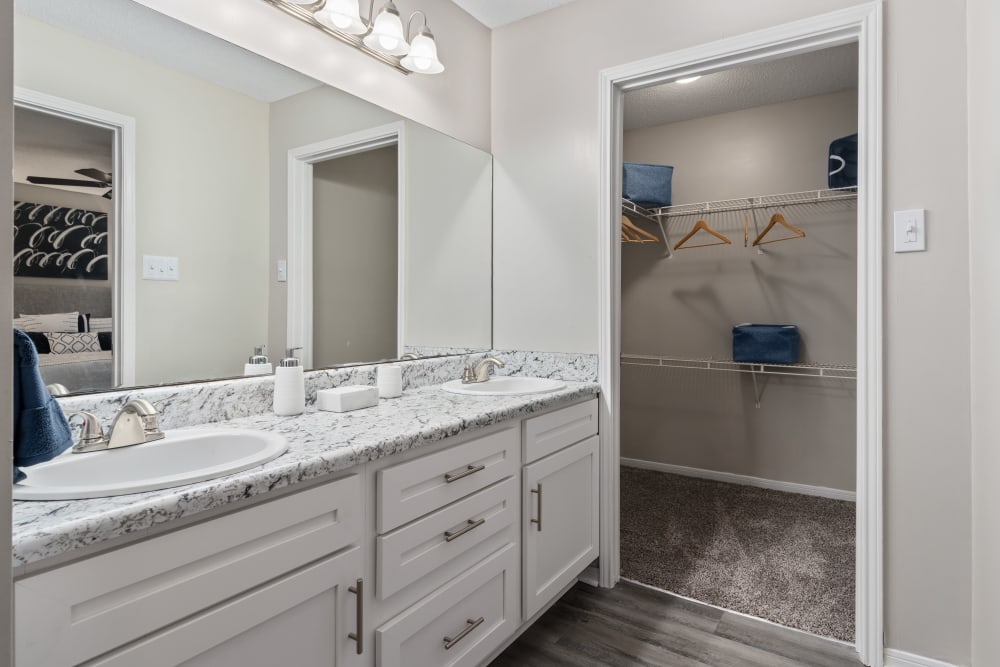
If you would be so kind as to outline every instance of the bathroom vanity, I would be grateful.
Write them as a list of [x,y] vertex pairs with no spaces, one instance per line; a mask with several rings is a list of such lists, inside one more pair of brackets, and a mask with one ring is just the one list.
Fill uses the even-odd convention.
[[[280,431],[289,441],[289,452],[264,466],[222,479],[151,493],[50,505],[55,510],[14,542],[23,548],[15,591],[17,665],[184,665],[428,666],[484,664],[573,583],[598,556],[598,415],[595,383],[570,382],[562,391],[524,396],[455,396],[430,385],[368,410],[342,414],[311,411],[295,419],[262,415],[212,425]],[[78,520],[89,508],[94,514],[88,541]],[[171,518],[149,528],[158,508]],[[37,512],[42,503],[20,503],[19,509]]]

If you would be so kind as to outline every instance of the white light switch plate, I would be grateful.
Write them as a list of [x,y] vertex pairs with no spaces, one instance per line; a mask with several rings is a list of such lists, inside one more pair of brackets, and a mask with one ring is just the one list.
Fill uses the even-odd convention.
[[142,255],[142,278],[146,280],[175,281],[179,280],[179,258],[175,257],[167,257]]
[[894,211],[894,253],[926,251],[926,239],[925,210],[921,209]]
[[277,260],[276,278],[278,282],[287,282],[287,261],[282,259],[283,260]]

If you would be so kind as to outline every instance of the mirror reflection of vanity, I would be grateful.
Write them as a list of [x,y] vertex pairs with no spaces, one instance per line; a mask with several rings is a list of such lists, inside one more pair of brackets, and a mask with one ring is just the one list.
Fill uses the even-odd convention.
[[[271,363],[279,360],[285,347],[297,347],[307,368],[486,349],[491,346],[491,220],[492,160],[488,154],[127,0],[73,3],[50,0],[18,0],[15,4],[15,80],[18,102],[15,132],[15,200],[22,202],[21,265],[15,261],[15,316],[63,315],[63,319],[20,320],[49,351],[39,355],[46,381],[62,381],[71,392],[238,376],[257,345],[266,344]],[[74,186],[48,182],[56,179],[96,182]],[[75,331],[66,314],[78,313]]]

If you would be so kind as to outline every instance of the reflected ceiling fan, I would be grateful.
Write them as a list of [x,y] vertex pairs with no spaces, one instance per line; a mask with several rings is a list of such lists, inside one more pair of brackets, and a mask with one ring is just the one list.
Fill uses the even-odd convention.
[[107,199],[112,199],[112,174],[95,168],[85,168],[76,170],[74,172],[93,180],[70,179],[38,176],[27,176],[26,179],[30,184],[82,187],[105,188],[109,188],[102,196]]

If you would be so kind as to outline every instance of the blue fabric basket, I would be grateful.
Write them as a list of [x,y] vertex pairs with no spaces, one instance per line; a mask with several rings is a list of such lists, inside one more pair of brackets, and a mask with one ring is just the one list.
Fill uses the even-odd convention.
[[854,134],[835,140],[830,144],[828,160],[828,187],[832,189],[852,187],[857,187],[858,135]]
[[622,197],[635,203],[648,208],[671,206],[671,187],[673,167],[669,166],[626,162],[623,166]]
[[733,327],[733,360],[739,362],[767,363],[772,364],[789,364],[798,362],[800,339],[798,328],[792,325],[742,324]]

